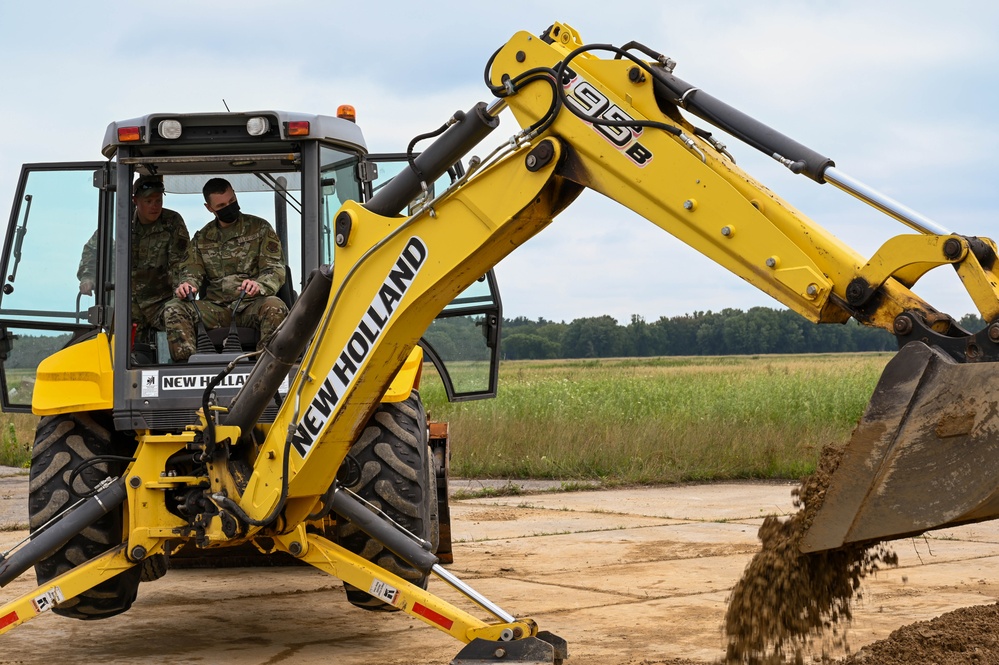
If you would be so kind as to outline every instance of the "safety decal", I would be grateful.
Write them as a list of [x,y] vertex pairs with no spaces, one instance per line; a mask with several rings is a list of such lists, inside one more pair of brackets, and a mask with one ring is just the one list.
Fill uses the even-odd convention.
[[392,605],[396,605],[400,599],[400,595],[397,589],[379,580],[374,579],[369,589],[369,594],[382,600]]
[[16,611],[12,611],[5,616],[0,617],[0,629],[4,628],[8,626],[17,622],[19,618]]
[[442,627],[446,630],[450,630],[453,625],[454,621],[423,605],[419,603],[414,603],[413,608],[414,613],[425,618],[434,623]]
[[158,370],[143,370],[141,376],[141,397],[146,398],[155,398],[159,396],[159,391]]
[[65,600],[64,596],[59,587],[55,587],[31,600],[36,613],[41,613],[52,609],[57,604]]

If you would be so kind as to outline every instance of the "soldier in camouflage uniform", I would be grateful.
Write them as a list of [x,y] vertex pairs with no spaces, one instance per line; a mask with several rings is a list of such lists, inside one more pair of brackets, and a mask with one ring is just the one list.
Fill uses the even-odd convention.
[[[182,216],[175,211],[163,208],[164,185],[160,176],[140,176],[133,185],[133,200],[135,211],[131,227],[132,235],[131,258],[131,319],[136,328],[136,340],[152,341],[155,331],[164,329],[162,316],[165,305],[171,298],[179,267],[188,250],[189,234]],[[80,281],[80,292],[91,296],[96,282],[96,272],[98,236],[96,231],[84,247],[77,275]]]
[[82,253],[77,275],[79,282],[79,290],[81,294],[93,296],[96,280],[98,230],[95,230],[93,234],[85,244]]
[[[260,349],[288,313],[284,302],[275,295],[284,283],[286,275],[280,241],[268,222],[261,218],[240,212],[236,196],[229,182],[221,178],[212,178],[203,188],[207,208],[216,218],[195,234],[180,270],[174,293],[176,297],[168,303],[164,314],[171,354],[175,361],[186,361],[197,349],[196,325],[199,313],[207,329],[230,326],[234,314],[232,308],[242,292],[246,293],[235,313],[236,326],[258,328],[260,335]],[[208,281],[204,299],[188,301],[186,297],[197,294],[203,281]]]

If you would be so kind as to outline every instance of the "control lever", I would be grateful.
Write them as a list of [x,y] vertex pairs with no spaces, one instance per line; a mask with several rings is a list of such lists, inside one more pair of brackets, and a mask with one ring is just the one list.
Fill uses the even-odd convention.
[[195,303],[195,294],[192,292],[187,294],[185,299],[195,305],[194,308],[197,314],[198,319],[197,332],[197,353],[218,353],[218,351],[208,335],[200,310]]
[[240,304],[246,294],[246,290],[240,289],[240,294],[238,298],[231,307],[232,311],[230,329],[224,345],[223,352],[241,352],[242,348],[239,336],[238,336],[235,318]]

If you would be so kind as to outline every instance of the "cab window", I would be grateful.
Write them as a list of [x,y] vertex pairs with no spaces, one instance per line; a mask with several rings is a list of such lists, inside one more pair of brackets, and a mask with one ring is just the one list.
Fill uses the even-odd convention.
[[333,216],[347,200],[361,201],[361,182],[358,172],[359,160],[356,154],[347,153],[324,145],[320,151],[320,216],[321,220],[320,239],[320,264],[330,264],[333,260],[335,233]]

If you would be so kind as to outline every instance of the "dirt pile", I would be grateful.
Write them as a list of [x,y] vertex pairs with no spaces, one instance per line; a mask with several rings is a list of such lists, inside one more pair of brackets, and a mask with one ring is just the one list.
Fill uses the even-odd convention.
[[804,480],[795,494],[795,505],[800,510],[788,519],[768,517],[760,528],[761,551],[756,554],[733,589],[725,619],[728,663],[767,663],[800,662],[827,643],[844,647],[845,638],[841,627],[852,619],[851,602],[859,593],[861,580],[884,565],[897,565],[897,556],[884,544],[848,545],[836,550],[807,554],[800,554],[799,544],[821,505],[832,474],[839,464],[842,449],[827,447],[823,452],[816,472]]
[[841,661],[842,665],[909,665],[915,663],[933,663],[937,665],[999,665],[999,604],[993,604],[959,609],[928,621],[914,623],[892,632],[888,638],[868,645],[855,654]]

